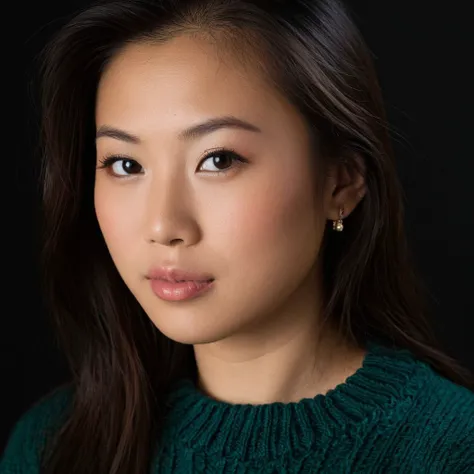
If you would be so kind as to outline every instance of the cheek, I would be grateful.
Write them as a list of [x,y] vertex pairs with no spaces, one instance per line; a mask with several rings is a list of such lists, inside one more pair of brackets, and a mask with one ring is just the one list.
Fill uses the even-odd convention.
[[138,218],[136,204],[130,199],[126,199],[126,193],[115,192],[113,187],[99,181],[95,186],[94,199],[95,210],[98,223],[112,258],[115,260],[125,251],[133,249],[136,245],[132,245],[132,231],[135,227],[134,221]]
[[293,180],[282,177],[273,177],[268,186],[260,186],[258,191],[246,196],[233,210],[226,222],[228,233],[225,239],[230,258],[240,261],[246,272],[265,272],[268,277],[268,272],[298,271],[301,266],[311,265],[315,260],[324,227],[324,221],[317,209],[314,195],[313,184],[305,177],[298,177]]

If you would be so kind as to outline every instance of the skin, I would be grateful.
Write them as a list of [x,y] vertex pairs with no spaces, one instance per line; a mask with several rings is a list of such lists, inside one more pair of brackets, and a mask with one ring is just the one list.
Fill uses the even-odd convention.
[[[320,327],[321,285],[318,256],[327,219],[336,220],[343,205],[346,217],[355,208],[365,191],[363,178],[338,167],[327,173],[323,188],[316,188],[317,158],[311,150],[307,126],[297,110],[266,83],[256,70],[242,67],[226,55],[225,64],[212,45],[183,35],[163,44],[130,44],[109,64],[100,81],[96,106],[96,130],[109,126],[136,136],[140,142],[132,143],[107,135],[97,139],[97,167],[106,155],[124,154],[135,165],[124,169],[124,160],[107,169],[97,169],[94,194],[96,215],[110,254],[121,276],[156,327],[171,340],[193,345],[198,368],[200,389],[213,398],[233,403],[262,403],[297,401],[332,389],[361,366],[365,352],[340,340],[330,328],[323,332]],[[175,266],[197,272],[207,272],[215,277],[213,290],[189,301],[169,302],[157,298],[145,276],[152,266]],[[261,133],[235,128],[223,128],[201,136],[183,140],[178,136],[183,129],[215,117],[232,115],[261,128]],[[227,159],[219,166],[212,157],[202,161],[206,152],[217,147],[231,148],[248,162],[243,164]],[[222,168],[228,171],[226,175],[215,173]]]

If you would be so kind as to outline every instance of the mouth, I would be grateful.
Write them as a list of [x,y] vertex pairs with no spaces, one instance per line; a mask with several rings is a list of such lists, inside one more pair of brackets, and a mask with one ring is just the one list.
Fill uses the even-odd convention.
[[161,278],[150,279],[152,291],[161,299],[166,301],[175,302],[179,301],[190,300],[208,293],[214,288],[214,279],[202,280],[173,280]]
[[170,283],[182,283],[186,282],[205,283],[209,283],[215,280],[213,278],[205,280],[177,280],[162,278],[158,278],[158,280]]
[[148,279],[164,281],[170,283],[199,282],[201,283],[206,282],[210,282],[214,280],[214,275],[203,272],[192,271],[185,269],[165,267],[156,267],[149,270],[147,277]]

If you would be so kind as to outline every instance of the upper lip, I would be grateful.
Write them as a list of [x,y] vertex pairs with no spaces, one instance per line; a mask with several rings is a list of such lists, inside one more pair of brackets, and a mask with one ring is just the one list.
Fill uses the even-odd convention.
[[155,267],[150,270],[147,275],[147,278],[152,279],[159,279],[168,281],[172,282],[181,281],[205,281],[209,280],[214,279],[212,275],[205,273],[199,273],[173,267]]

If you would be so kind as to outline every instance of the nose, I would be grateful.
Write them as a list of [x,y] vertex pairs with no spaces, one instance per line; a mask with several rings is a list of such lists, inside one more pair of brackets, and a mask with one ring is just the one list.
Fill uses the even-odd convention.
[[195,211],[193,206],[191,193],[189,193],[185,184],[171,180],[167,183],[160,182],[152,185],[149,193],[147,197],[145,219],[145,234],[147,242],[151,244],[160,244],[166,246],[174,246],[178,245],[187,246],[195,245],[199,241],[200,235],[200,230],[195,217]]

